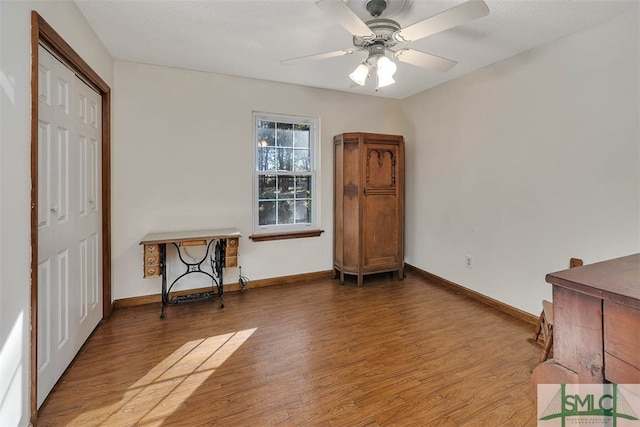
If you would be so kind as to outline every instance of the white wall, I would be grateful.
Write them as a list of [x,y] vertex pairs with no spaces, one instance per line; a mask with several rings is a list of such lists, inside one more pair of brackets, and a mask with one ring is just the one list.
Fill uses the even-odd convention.
[[0,426],[29,425],[29,382],[30,352],[29,342],[30,306],[30,144],[31,92],[30,88],[31,68],[31,9],[37,10],[93,68],[109,85],[113,80],[113,64],[110,57],[73,3],[65,1],[38,2],[24,1],[0,1]]
[[[233,227],[239,229],[243,236],[240,241],[239,260],[243,274],[254,280],[332,269],[332,227],[333,135],[347,131],[364,131],[390,133],[402,133],[404,127],[397,101],[283,84],[127,62],[115,61],[113,174],[113,299],[160,293],[160,278],[142,279],[142,247],[138,244],[147,232]],[[247,238],[252,232],[252,170],[253,164],[252,111],[318,116],[321,121],[321,227],[325,232],[319,237],[254,243]],[[237,283],[238,269],[226,269],[225,283]],[[173,278],[184,268],[174,262],[169,265],[178,270],[172,273]],[[194,287],[188,281],[175,289]]]
[[[570,256],[592,263],[640,251],[639,48],[638,13],[624,16],[497,64],[403,100],[402,108],[411,124],[403,131],[407,136],[407,175],[406,262],[530,313],[539,313],[542,298],[551,298],[550,285],[545,282],[545,274],[567,268]],[[465,268],[465,255],[473,255],[474,269]]]

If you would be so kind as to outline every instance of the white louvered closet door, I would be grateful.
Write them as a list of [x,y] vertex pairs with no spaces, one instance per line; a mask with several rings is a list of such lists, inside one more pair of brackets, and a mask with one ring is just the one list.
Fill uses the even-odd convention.
[[101,161],[100,96],[77,77],[73,72],[40,46],[39,51],[38,183],[38,303],[37,350],[38,403],[39,407],[102,317],[101,195],[100,168]]

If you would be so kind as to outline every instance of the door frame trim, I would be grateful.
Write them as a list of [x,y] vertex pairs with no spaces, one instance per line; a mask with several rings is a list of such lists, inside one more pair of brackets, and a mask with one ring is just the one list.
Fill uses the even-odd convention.
[[31,166],[31,313],[30,320],[31,324],[30,339],[31,348],[30,359],[30,415],[32,425],[36,425],[37,417],[37,336],[38,314],[38,282],[37,278],[38,250],[38,107],[39,44],[44,44],[69,66],[77,75],[97,89],[101,96],[102,148],[101,174],[102,178],[101,192],[102,202],[102,268],[103,319],[110,317],[113,306],[111,299],[111,158],[111,89],[89,65],[74,50],[36,11],[31,11]]

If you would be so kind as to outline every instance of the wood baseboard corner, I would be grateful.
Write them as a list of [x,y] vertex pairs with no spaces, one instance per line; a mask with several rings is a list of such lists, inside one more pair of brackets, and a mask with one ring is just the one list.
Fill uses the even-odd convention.
[[450,289],[453,291],[471,298],[511,316],[524,321],[533,325],[538,325],[539,321],[539,317],[531,314],[502,302],[460,285],[440,277],[436,275],[409,264],[405,264],[405,270],[421,276],[429,281]]

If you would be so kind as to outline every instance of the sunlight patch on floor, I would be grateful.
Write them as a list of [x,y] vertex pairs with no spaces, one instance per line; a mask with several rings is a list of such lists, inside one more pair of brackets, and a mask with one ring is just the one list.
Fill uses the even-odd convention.
[[85,412],[73,421],[73,425],[130,425],[159,426],[172,414],[226,361],[258,328],[249,329],[187,342],[160,363],[155,366],[145,375],[129,387],[124,393],[121,400],[113,404]]

